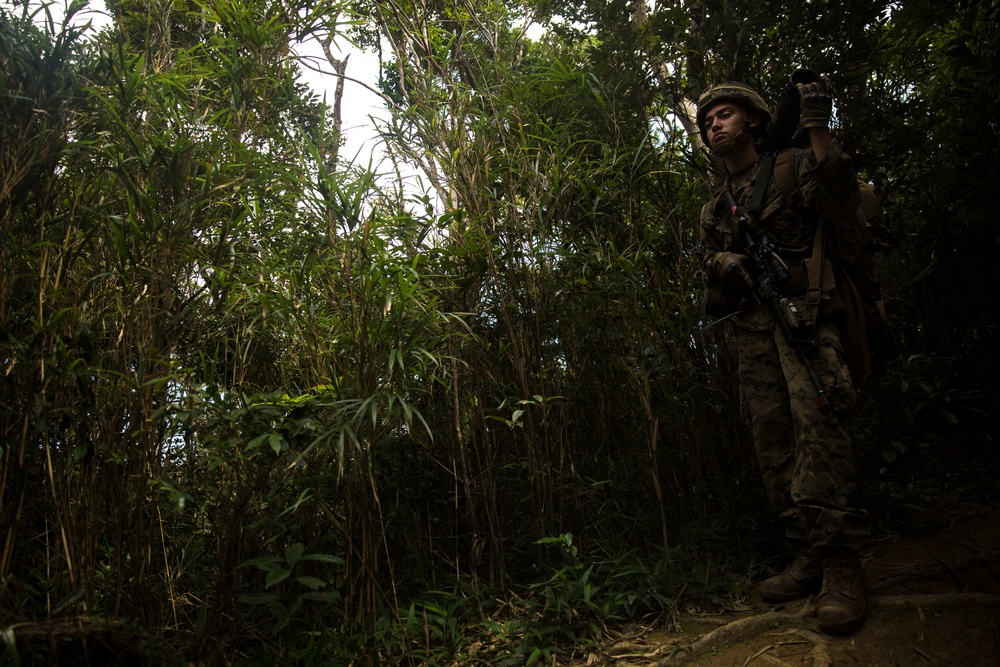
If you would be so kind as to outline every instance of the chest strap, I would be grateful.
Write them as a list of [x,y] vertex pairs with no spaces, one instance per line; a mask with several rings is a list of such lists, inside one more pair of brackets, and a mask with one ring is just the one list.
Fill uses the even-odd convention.
[[769,153],[761,159],[759,168],[754,183],[754,193],[747,207],[747,212],[755,217],[762,207],[764,198],[768,190],[774,169],[775,159],[775,153]]

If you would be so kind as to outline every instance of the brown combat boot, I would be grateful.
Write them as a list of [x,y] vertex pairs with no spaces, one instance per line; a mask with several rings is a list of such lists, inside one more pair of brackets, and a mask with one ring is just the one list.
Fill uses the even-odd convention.
[[829,634],[847,634],[855,631],[864,623],[867,609],[866,600],[866,585],[863,567],[857,554],[849,551],[839,551],[827,556],[823,563],[824,576],[822,590],[818,599],[817,614],[820,630]]
[[758,584],[758,589],[763,599],[769,602],[785,602],[799,599],[819,590],[823,579],[823,560],[821,554],[812,549],[801,549],[790,567],[784,572],[764,580]]

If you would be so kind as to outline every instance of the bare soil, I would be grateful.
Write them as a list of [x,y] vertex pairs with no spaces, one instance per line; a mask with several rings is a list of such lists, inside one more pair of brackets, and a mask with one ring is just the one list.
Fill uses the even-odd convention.
[[690,609],[672,620],[666,628],[637,630],[575,664],[608,667],[671,667],[682,665],[703,667],[826,666],[907,667],[918,666],[1000,667],[1000,508],[974,507],[958,511],[932,510],[917,512],[909,525],[880,537],[865,558],[869,592],[868,618],[864,626],[852,635],[837,638],[817,631],[814,598],[778,606],[765,603],[755,592],[724,610]]

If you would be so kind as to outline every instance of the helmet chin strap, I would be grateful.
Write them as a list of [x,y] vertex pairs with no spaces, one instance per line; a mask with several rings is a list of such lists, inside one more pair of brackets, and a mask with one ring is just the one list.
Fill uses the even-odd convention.
[[732,141],[734,145],[738,142],[750,127],[749,120],[744,119],[743,124],[739,132],[734,137]]
[[732,152],[742,138],[751,128],[749,120],[745,119],[740,130],[732,139],[728,141],[722,146],[715,148],[716,155],[723,157]]

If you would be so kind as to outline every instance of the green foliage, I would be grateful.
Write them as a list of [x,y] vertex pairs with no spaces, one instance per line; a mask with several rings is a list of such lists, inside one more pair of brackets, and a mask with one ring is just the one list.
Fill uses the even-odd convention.
[[[158,636],[192,662],[407,664],[552,664],[622,621],[669,616],[678,604],[727,605],[746,576],[779,548],[738,406],[731,339],[702,323],[696,225],[708,169],[684,134],[684,101],[715,79],[739,77],[772,96],[799,64],[830,73],[839,90],[837,135],[886,202],[892,246],[879,260],[905,355],[884,377],[863,387],[856,434],[868,478],[902,488],[922,460],[939,460],[953,436],[975,443],[976,460],[995,467],[988,445],[996,403],[996,231],[987,197],[997,152],[996,3],[844,3],[666,3],[644,17],[634,4],[378,3],[305,2],[123,2],[110,6],[116,25],[97,35],[49,20],[44,4],[0,10],[0,133],[0,364],[0,520],[0,627],[83,616],[117,619]],[[384,91],[396,105],[380,129],[389,157],[423,172],[427,190],[416,192],[368,168],[336,162],[338,131],[328,110],[301,83],[292,53],[296,41],[350,28],[373,45],[387,39]],[[31,661],[45,648],[5,631],[7,661]],[[533,42],[521,28],[527,14],[547,24],[547,36]]]
[[[306,574],[297,574],[301,569],[300,564],[310,561],[315,561],[342,566],[346,563],[342,558],[326,554],[305,554],[303,543],[294,543],[286,548],[283,556],[265,556],[251,559],[243,563],[240,567],[256,567],[267,575],[264,584],[265,591],[277,587],[284,591],[246,595],[241,598],[243,603],[266,605],[275,618],[275,622],[270,631],[272,636],[284,630],[289,624],[294,616],[307,601],[329,602],[331,598],[336,599],[336,591],[331,595],[322,591],[331,583],[325,579]],[[278,586],[290,579],[290,585]]]

